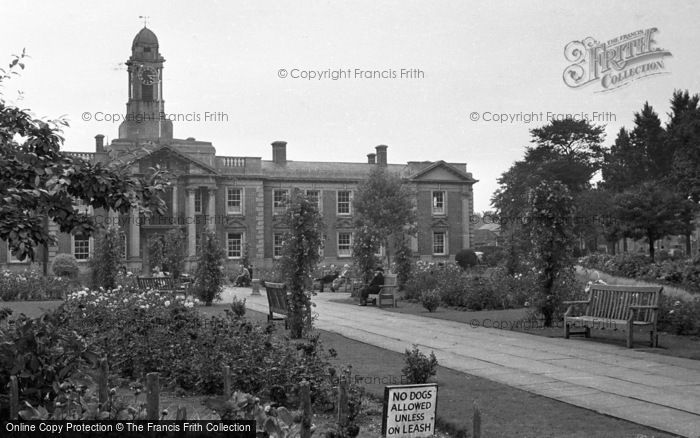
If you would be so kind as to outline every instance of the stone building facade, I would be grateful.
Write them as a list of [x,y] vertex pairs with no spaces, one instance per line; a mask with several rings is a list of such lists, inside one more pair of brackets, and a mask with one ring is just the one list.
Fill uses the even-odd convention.
[[[388,162],[388,146],[380,145],[357,163],[296,161],[287,159],[287,142],[277,140],[271,144],[271,160],[254,157],[217,155],[212,143],[191,138],[181,139],[173,138],[173,123],[158,116],[164,112],[163,86],[163,59],[155,33],[144,27],[133,40],[131,56],[127,62],[128,82],[127,119],[119,126],[119,137],[106,146],[103,135],[96,135],[95,153],[72,153],[91,162],[118,163],[129,165],[134,175],[142,175],[157,165],[169,171],[175,178],[166,195],[167,215],[146,218],[135,213],[119,216],[113,213],[91,212],[101,223],[118,225],[124,235],[126,266],[139,273],[151,270],[147,244],[149,237],[180,227],[187,239],[186,251],[190,261],[195,259],[199,236],[205,228],[214,230],[223,244],[230,264],[238,264],[246,251],[253,266],[268,267],[279,254],[283,229],[281,218],[283,198],[293,189],[300,189],[317,200],[326,225],[323,254],[325,263],[350,264],[353,233],[353,199],[358,183],[366,178],[373,166],[385,166],[389,172],[400,175],[413,192],[418,215],[418,233],[411,243],[415,255],[423,259],[451,259],[461,248],[470,248],[474,230],[470,221],[473,211],[473,184],[477,182],[467,170],[466,164],[439,161],[393,164]],[[79,261],[87,261],[94,246],[93,238],[61,234],[49,223],[49,229],[57,235],[57,245],[38,251],[38,259],[50,262],[57,253],[73,253]],[[19,267],[24,264],[12,259],[6,246],[0,252],[0,264]]]

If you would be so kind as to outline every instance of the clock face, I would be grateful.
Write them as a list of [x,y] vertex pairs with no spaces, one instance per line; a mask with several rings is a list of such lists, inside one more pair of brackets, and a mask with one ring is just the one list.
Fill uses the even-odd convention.
[[155,70],[153,68],[149,67],[144,67],[146,68],[141,69],[139,76],[143,84],[148,85],[150,85],[157,81],[157,74]]

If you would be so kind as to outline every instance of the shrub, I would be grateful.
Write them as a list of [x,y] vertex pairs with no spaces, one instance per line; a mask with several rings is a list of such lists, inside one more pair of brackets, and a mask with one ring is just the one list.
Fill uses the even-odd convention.
[[483,253],[482,260],[482,264],[492,267],[496,267],[504,261],[505,257],[505,251],[503,247],[499,246],[486,246],[478,248]]
[[428,357],[418,349],[417,345],[413,345],[413,349],[405,351],[405,365],[402,372],[409,384],[422,384],[427,382],[429,378],[436,375],[438,363],[433,351]]
[[407,282],[410,277],[412,266],[412,252],[406,241],[406,237],[403,237],[397,247],[394,260],[396,266],[395,270],[397,275],[397,282],[399,290],[404,290]]
[[225,316],[201,317],[190,301],[154,292],[135,293],[118,289],[111,291],[96,291],[84,290],[71,294],[60,309],[61,321],[66,330],[75,332],[89,341],[100,357],[107,357],[112,372],[124,378],[139,378],[146,372],[159,372],[165,386],[201,393],[221,393],[222,365],[231,366],[232,386],[240,390],[255,393],[268,390],[277,384],[288,394],[293,394],[298,384],[304,378],[312,384],[312,398],[323,380],[327,380],[328,363],[321,345],[316,338],[303,343],[302,354],[285,340],[273,337],[274,326],[254,324],[234,317],[232,312]]
[[422,292],[420,296],[420,301],[423,306],[427,310],[432,313],[433,311],[437,309],[440,303],[440,293],[436,289],[432,289]]
[[4,301],[27,300],[31,300],[62,299],[64,295],[76,287],[76,282],[70,279],[61,277],[46,277],[35,267],[19,272],[4,271],[0,273],[0,300]]
[[162,266],[162,270],[169,273],[173,278],[178,279],[184,270],[185,260],[186,256],[185,237],[182,231],[175,229],[167,232],[164,237],[163,241]]
[[471,249],[462,249],[456,254],[455,259],[456,263],[463,269],[466,269],[470,267],[476,266],[478,263],[478,258],[475,252]]
[[245,304],[247,299],[243,298],[242,300],[235,296],[234,296],[232,302],[230,306],[230,310],[236,317],[240,318],[244,316],[246,312],[246,308]]
[[659,317],[658,315],[659,330],[666,331],[678,335],[700,335],[700,297],[696,297],[692,300],[680,300],[667,296],[663,296],[659,308]]
[[77,261],[72,254],[67,254],[64,253],[56,255],[52,264],[52,272],[56,275],[61,277],[76,278],[79,272],[79,266]]
[[225,257],[225,252],[219,245],[216,236],[213,232],[205,232],[202,237],[202,247],[197,262],[197,267],[195,273],[195,290],[200,299],[209,307],[215,299],[219,299],[223,288],[224,280],[223,261]]
[[438,268],[434,263],[428,263],[420,260],[416,262],[414,267],[405,286],[405,297],[408,299],[419,299],[421,293],[426,290],[437,288],[437,276],[435,275]]
[[92,273],[92,285],[96,288],[102,287],[106,289],[111,289],[116,287],[116,278],[123,263],[123,240],[117,227],[110,227],[101,235],[97,238],[97,242],[93,257],[89,260]]

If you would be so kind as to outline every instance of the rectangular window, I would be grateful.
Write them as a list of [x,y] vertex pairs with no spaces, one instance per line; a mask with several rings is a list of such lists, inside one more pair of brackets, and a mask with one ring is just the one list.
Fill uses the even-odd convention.
[[243,239],[243,233],[227,233],[227,255],[229,259],[238,259],[242,257]]
[[286,209],[286,204],[288,196],[288,191],[285,189],[273,189],[273,214],[283,214]]
[[352,232],[338,232],[338,257],[352,257]]
[[284,239],[284,234],[282,233],[274,233],[273,236],[273,257],[277,258],[282,256],[282,250]]
[[433,215],[444,215],[446,211],[445,204],[446,195],[444,191],[432,191],[432,211]]
[[86,236],[72,236],[73,240],[73,256],[79,261],[86,261],[90,258],[91,250],[91,238]]
[[320,190],[306,190],[306,195],[310,202],[314,203],[319,211],[321,210],[320,195]]
[[200,189],[195,189],[194,194],[194,206],[195,214],[201,214],[202,212],[202,194]]
[[446,232],[442,231],[433,232],[433,255],[446,255]]
[[242,205],[242,200],[243,196],[242,194],[243,190],[240,188],[233,188],[229,187],[227,190],[227,213],[232,214],[243,214]]
[[337,215],[351,215],[351,208],[352,192],[347,190],[337,191]]

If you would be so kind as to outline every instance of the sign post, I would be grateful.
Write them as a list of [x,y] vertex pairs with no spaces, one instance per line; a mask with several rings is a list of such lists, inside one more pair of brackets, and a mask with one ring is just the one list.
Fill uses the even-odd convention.
[[435,432],[435,425],[438,384],[400,385],[385,386],[383,409],[382,426],[382,436],[387,437],[393,437],[400,438],[405,437],[416,438],[433,436]]

